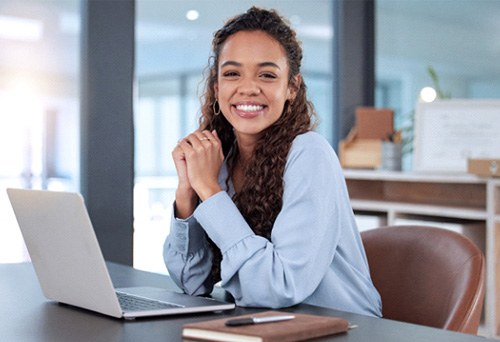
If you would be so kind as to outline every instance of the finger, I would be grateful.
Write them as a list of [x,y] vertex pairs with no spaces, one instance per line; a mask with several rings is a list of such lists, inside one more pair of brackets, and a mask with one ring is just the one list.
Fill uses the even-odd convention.
[[199,133],[202,133],[199,135],[198,136],[200,140],[200,141],[204,142],[202,141],[210,142],[214,141],[214,137],[213,136],[209,131],[205,130]]
[[195,131],[186,137],[185,139],[193,148],[197,148],[202,146],[201,142],[203,141],[199,140],[204,136],[199,131]]
[[221,141],[216,130],[215,129],[210,132],[210,133],[213,139],[215,139],[215,141],[217,141],[220,145],[221,143]]
[[191,146],[191,144],[188,139],[188,137],[183,138],[179,139],[174,149],[182,149],[188,146]]
[[[206,133],[211,135],[213,142],[213,144],[217,147],[222,146],[222,143],[218,135],[216,130],[215,129],[208,133]],[[220,153],[220,157],[223,161],[224,157],[224,156],[222,148],[219,148]]]
[[203,146],[201,144],[201,140],[204,136],[200,131],[196,131],[190,134],[180,141],[179,145],[181,146],[185,146],[186,145],[182,143],[186,143],[189,145],[193,147],[199,146]]
[[179,140],[177,146],[176,144],[176,148],[183,150],[187,148],[192,146],[191,142],[189,140],[187,136],[186,138]]
[[197,146],[198,149],[202,147],[200,143],[196,142],[193,144],[188,136],[180,141],[174,151],[179,156],[181,160],[185,160],[187,155],[194,151],[196,146]]
[[174,162],[176,160],[185,160],[185,155],[184,151],[180,145],[178,144],[172,151],[172,157],[174,158]]
[[209,141],[212,145],[216,147],[222,144],[216,133],[214,129],[213,131],[204,130],[203,132],[202,130],[203,137],[199,139],[203,141]]
[[182,141],[182,139],[179,139],[177,143],[172,150],[173,155],[175,153],[177,153],[182,150],[182,149],[180,145]]
[[194,149],[199,151],[204,150],[210,147],[211,147],[211,142],[214,140],[212,136],[208,136],[203,132],[197,131],[190,135],[189,140],[193,146]]

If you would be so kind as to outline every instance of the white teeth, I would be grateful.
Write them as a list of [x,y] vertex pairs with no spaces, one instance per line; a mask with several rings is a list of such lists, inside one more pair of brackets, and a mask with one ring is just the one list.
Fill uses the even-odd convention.
[[250,112],[259,111],[263,109],[263,106],[259,105],[239,105],[236,107],[238,110]]

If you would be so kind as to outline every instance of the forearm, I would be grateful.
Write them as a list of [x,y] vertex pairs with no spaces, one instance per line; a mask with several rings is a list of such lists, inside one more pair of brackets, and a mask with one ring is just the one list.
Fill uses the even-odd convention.
[[192,215],[196,207],[197,201],[197,196],[195,191],[191,188],[184,188],[180,186],[176,189],[175,204],[175,216],[180,219],[186,219]]

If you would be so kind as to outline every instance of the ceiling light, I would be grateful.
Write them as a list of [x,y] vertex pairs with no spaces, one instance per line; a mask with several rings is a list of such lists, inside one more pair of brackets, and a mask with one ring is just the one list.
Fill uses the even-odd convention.
[[42,38],[43,29],[43,25],[41,21],[37,20],[6,16],[0,16],[0,38],[16,40],[31,41],[36,41]]
[[189,10],[186,14],[186,18],[191,21],[197,20],[199,17],[199,12],[196,10]]

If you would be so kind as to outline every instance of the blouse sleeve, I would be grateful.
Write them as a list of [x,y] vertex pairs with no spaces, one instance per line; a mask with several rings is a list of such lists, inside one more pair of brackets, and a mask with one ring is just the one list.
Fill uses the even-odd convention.
[[186,293],[192,295],[202,295],[209,294],[213,289],[213,283],[210,275],[212,266],[212,252],[207,240],[205,232],[198,222],[192,216],[185,220],[177,219],[172,213],[170,233],[165,241],[163,255],[170,276],[175,283]]
[[220,192],[199,205],[194,214],[196,219],[221,250],[223,257],[221,267],[222,287],[233,295],[237,304],[242,306],[283,307],[294,305],[303,301],[313,293],[326,273],[334,257],[340,236],[340,227],[336,226],[348,200],[340,167],[333,150],[324,139],[313,139],[313,143],[306,143],[293,146],[287,161],[284,177],[283,207],[274,224],[270,241],[254,234],[226,192]]

